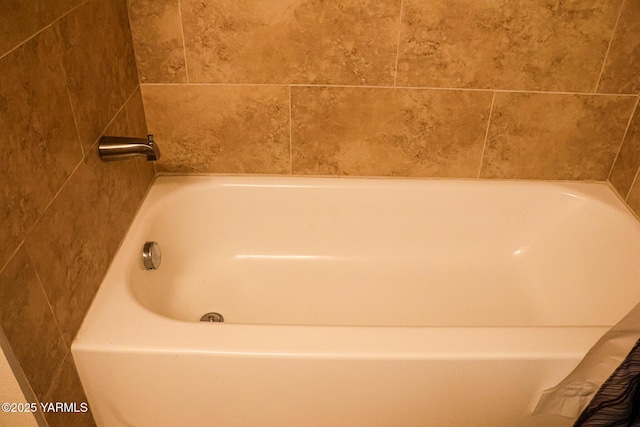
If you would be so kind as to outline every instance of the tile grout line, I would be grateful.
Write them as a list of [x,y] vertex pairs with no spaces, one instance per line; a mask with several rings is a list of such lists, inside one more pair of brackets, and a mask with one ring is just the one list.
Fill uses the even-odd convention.
[[26,254],[33,269],[41,289],[45,297],[50,311],[53,317],[59,336],[60,340],[62,341],[67,352],[70,352],[70,348],[67,344],[64,338],[62,333],[62,329],[58,320],[55,312],[51,304],[49,294],[47,293],[42,280],[36,264],[33,260],[33,257],[28,249],[26,241],[24,245]]
[[26,243],[27,238],[33,229],[34,229],[53,203],[57,198],[63,189],[68,183],[85,160],[86,156],[80,160],[73,170],[69,175],[65,181],[60,187],[39,216],[34,222],[30,228],[26,231],[23,239],[20,245]]
[[[60,375],[65,362],[66,362],[67,358],[71,355],[71,353],[69,349],[67,349],[65,356],[62,360],[56,371],[48,388],[47,391],[44,396],[45,398],[49,397],[53,385],[56,381]],[[65,349],[66,347],[66,342],[65,344]]]
[[480,178],[481,171],[485,153],[488,136],[494,105],[494,103],[496,94],[494,91],[492,98],[488,120],[485,135],[483,147],[481,156],[480,163],[478,170],[477,178]]
[[640,170],[640,166],[637,170],[631,185],[624,198],[625,203],[629,204],[628,203],[628,199],[632,189],[637,180]]
[[624,132],[615,157],[611,166],[609,174],[607,176],[607,181],[610,181],[614,168],[619,156],[625,140],[629,129],[636,112],[640,98],[640,96],[638,96],[635,102],[634,106],[632,110],[626,127]]
[[137,52],[133,35],[133,30],[132,26],[130,2],[126,0],[127,10],[127,19],[129,31],[131,35],[132,46],[135,60],[137,77],[138,77],[138,85],[142,84],[141,83],[141,75],[139,67]]
[[[83,160],[86,154],[83,147],[82,140],[78,124],[78,121],[76,117],[76,113],[69,88],[69,80],[65,65],[61,54],[59,60],[65,82],[65,87],[68,97],[76,130],[76,132],[82,155]],[[57,36],[55,41],[58,41]],[[60,46],[61,51],[62,50],[62,46]]]
[[76,116],[75,108],[74,108],[69,89],[68,85],[68,81],[66,77],[66,72],[64,72],[65,76],[65,84],[68,97],[76,130],[76,132],[81,150],[82,156],[84,158],[86,154],[84,151],[84,148],[82,144],[82,140],[79,129],[78,122]]
[[71,9],[59,17],[54,20],[49,24],[39,30],[31,36],[27,38],[11,49],[4,54],[0,56],[0,60],[1,60],[31,40],[36,37],[43,32],[51,27],[59,21],[85,4],[91,0],[84,0],[83,2],[76,6]]
[[24,238],[19,244],[15,250],[11,253],[7,260],[0,268],[0,275],[6,269],[8,265],[12,260],[25,242]]
[[289,150],[290,158],[289,173],[293,175],[293,166],[292,145],[292,105],[291,86],[289,86],[289,135],[290,139]]
[[460,88],[434,87],[400,86],[379,85],[381,86],[363,85],[318,84],[290,83],[190,83],[186,84],[182,83],[142,83],[141,86],[183,86],[187,85],[192,86],[254,86],[277,87],[291,87],[346,88],[379,89],[393,89],[400,90],[404,89],[419,90],[450,91],[484,92],[499,93],[545,94],[550,95],[575,95],[598,96],[637,97],[637,93],[620,94],[616,93],[569,92],[558,92],[550,91],[528,90],[494,89]]
[[403,6],[404,0],[401,0],[400,6],[400,10],[398,28],[397,45],[396,54],[395,69],[393,86],[395,87],[397,85],[398,67],[399,57],[399,53],[401,34],[402,23],[403,13]]
[[597,93],[598,88],[601,82],[602,77],[607,61],[608,57],[617,29],[618,25],[622,12],[624,6],[625,0],[622,0],[620,8],[609,42],[605,55],[601,69],[597,80],[595,90],[594,88],[594,93]]
[[187,83],[188,85],[190,80],[189,77],[187,61],[186,52],[186,45],[184,33],[184,28],[181,7],[181,0],[178,0],[178,13],[180,21],[180,28],[182,37],[183,53],[185,65],[185,72]]

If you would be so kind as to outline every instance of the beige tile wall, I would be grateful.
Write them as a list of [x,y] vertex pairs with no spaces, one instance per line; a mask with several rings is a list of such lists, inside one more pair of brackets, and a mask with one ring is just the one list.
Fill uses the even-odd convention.
[[[97,156],[97,140],[102,135],[145,136],[147,132],[132,43],[125,0],[39,0],[24,2],[11,1],[0,15],[0,209],[0,325],[29,383],[34,395],[41,401],[86,402],[69,348],[110,261],[154,175],[153,166],[144,162],[102,163]],[[58,414],[46,413],[49,426],[94,426],[91,414]]]
[[518,0],[344,0],[333,2],[315,0],[128,0],[134,44],[149,127],[167,153],[157,166],[161,172],[201,172],[553,179],[610,180],[626,200],[640,165],[638,120],[630,125],[640,90],[640,3],[635,0],[546,0],[529,3]]

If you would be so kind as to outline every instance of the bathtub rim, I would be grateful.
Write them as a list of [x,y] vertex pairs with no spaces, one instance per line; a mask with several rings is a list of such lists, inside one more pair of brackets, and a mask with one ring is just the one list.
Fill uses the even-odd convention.
[[[602,203],[626,215],[628,214],[635,219],[640,227],[640,214],[636,214],[609,181],[548,179],[459,177],[384,176],[325,175],[262,174],[206,173],[158,172],[154,177],[138,207],[135,215],[120,243],[119,250],[146,204],[152,199],[161,200],[165,198],[156,196],[161,187],[175,187],[170,182],[176,180],[184,181],[185,184],[193,184],[210,179],[229,180],[242,180],[263,179],[274,182],[290,180],[320,180],[351,181],[360,186],[368,181],[373,182],[387,181],[391,183],[423,183],[432,182],[445,183],[449,182],[455,185],[462,183],[481,183],[485,185],[492,183],[503,185],[530,185],[535,186],[556,185],[572,189],[577,194],[569,194],[578,197],[592,197],[594,201]],[[169,193],[177,191],[173,188]],[[306,186],[300,184],[301,189]],[[291,185],[282,185],[286,188]],[[590,186],[591,190],[587,190]]]
[[374,180],[393,180],[438,181],[461,181],[484,182],[523,182],[546,183],[595,184],[606,186],[625,208],[628,213],[638,221],[640,222],[640,213],[636,213],[628,204],[624,196],[620,194],[613,184],[608,180],[583,180],[549,179],[513,178],[460,177],[416,176],[378,176],[356,175],[317,175],[311,174],[307,175],[297,174],[240,173],[214,172],[168,172],[162,171],[155,174],[140,204],[139,211],[148,196],[156,181],[174,177],[209,177],[214,178],[218,177],[225,178],[245,177],[252,178],[332,178],[350,180],[359,180],[363,179]]

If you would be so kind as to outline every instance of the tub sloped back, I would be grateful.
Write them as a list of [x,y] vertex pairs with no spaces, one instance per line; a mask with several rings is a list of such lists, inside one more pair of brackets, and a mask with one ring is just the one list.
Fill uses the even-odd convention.
[[305,178],[225,177],[162,177],[157,180],[136,221],[127,244],[141,245],[148,240],[158,241],[164,253],[161,269],[149,273],[132,261],[129,279],[136,297],[150,310],[177,319],[196,322],[204,312],[222,312],[226,322],[333,325],[472,326],[611,325],[640,299],[640,226],[605,185],[575,183]]

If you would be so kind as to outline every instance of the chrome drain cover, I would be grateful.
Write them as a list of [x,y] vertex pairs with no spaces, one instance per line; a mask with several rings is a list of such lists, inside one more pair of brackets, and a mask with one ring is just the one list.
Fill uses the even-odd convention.
[[214,312],[210,312],[205,314],[200,318],[200,321],[205,322],[224,322],[224,318],[221,314]]

